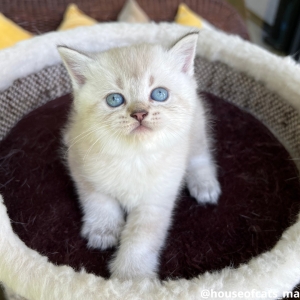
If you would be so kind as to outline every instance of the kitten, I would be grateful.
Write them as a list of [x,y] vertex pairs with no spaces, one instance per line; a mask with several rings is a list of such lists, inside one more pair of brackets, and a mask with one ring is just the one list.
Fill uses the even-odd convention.
[[[72,81],[74,101],[68,124],[64,133],[64,141],[68,149],[67,161],[72,176],[75,181],[84,216],[81,234],[87,239],[89,247],[104,249],[120,244],[116,254],[109,266],[112,276],[123,279],[149,277],[155,277],[158,266],[158,257],[165,240],[170,223],[175,201],[185,178],[191,195],[200,203],[216,203],[220,193],[220,187],[216,177],[216,168],[209,149],[209,141],[206,130],[206,118],[203,105],[196,92],[197,87],[193,69],[198,33],[192,33],[182,37],[171,49],[166,49],[159,45],[144,44],[110,50],[102,53],[86,54],[64,47],[58,49]],[[124,211],[128,214],[126,223],[124,219]]]

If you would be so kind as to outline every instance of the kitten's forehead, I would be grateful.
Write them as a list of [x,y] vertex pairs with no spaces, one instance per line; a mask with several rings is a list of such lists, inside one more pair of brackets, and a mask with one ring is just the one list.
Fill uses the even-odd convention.
[[[101,59],[102,63],[106,65],[106,67],[115,72],[115,74],[119,74],[117,81],[117,85],[122,85],[122,75],[124,75],[128,78],[138,78],[136,79],[144,78],[146,74],[148,74],[155,65],[155,60],[158,60],[163,53],[164,52],[161,46],[153,45],[142,44],[129,47],[119,48],[112,49],[105,53]],[[151,80],[153,83],[153,76]]]

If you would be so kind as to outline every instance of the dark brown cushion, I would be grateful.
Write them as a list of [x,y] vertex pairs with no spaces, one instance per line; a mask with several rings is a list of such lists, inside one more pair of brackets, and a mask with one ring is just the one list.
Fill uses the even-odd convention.
[[[208,270],[218,270],[227,266],[236,266],[273,247],[287,227],[293,223],[299,210],[300,187],[298,180],[298,172],[288,153],[268,129],[252,116],[233,105],[211,94],[204,94],[206,101],[210,104],[213,117],[213,129],[215,137],[216,159],[219,166],[219,177],[222,187],[222,195],[217,206],[200,206],[190,197],[187,189],[183,190],[180,195],[167,241],[162,253],[159,273],[161,278],[191,278]],[[23,118],[0,144],[0,192],[3,196],[14,231],[29,247],[48,257],[51,262],[59,265],[66,264],[77,270],[83,267],[89,272],[108,277],[107,264],[116,248],[105,251],[87,249],[85,240],[80,237],[81,215],[74,187],[61,158],[61,129],[65,122],[71,102],[70,94],[48,103],[32,112]]]

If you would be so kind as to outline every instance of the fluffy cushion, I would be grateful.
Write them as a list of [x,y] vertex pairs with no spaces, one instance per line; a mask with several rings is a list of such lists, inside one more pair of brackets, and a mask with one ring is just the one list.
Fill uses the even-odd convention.
[[[162,253],[159,273],[161,278],[176,277],[190,278],[209,270],[218,270],[226,266],[236,266],[273,247],[285,229],[293,223],[299,210],[300,189],[297,170],[288,153],[267,128],[249,114],[211,94],[204,94],[205,101],[210,104],[213,118],[212,127],[215,138],[215,149],[216,160],[219,166],[219,177],[222,187],[222,195],[217,206],[200,206],[190,197],[187,189],[183,190],[179,196],[168,238]],[[70,95],[66,95],[35,110],[23,118],[0,144],[1,167],[0,172],[0,193],[3,195],[14,230],[29,247],[49,257],[50,261],[59,265],[66,264],[78,270],[83,267],[89,272],[108,277],[107,263],[116,249],[103,250],[87,249],[85,240],[80,237],[81,215],[74,186],[62,161],[63,153],[61,149],[61,132],[72,100]]]

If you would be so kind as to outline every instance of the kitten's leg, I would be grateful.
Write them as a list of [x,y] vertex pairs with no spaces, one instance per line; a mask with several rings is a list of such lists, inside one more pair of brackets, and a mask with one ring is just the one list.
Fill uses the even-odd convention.
[[81,232],[81,235],[88,240],[88,246],[92,248],[96,248],[105,249],[117,245],[124,223],[124,214],[118,202],[114,199],[106,195],[95,192],[90,193],[84,197],[84,201],[81,201],[84,213],[83,220],[83,224]]
[[216,166],[210,153],[209,140],[207,136],[206,121],[206,116],[199,100],[193,123],[193,126],[191,136],[191,150],[187,167],[187,172],[186,177],[187,185],[191,195],[196,199],[198,203],[205,204],[207,203],[212,204],[216,204],[221,193],[221,189],[217,177]]
[[158,258],[160,250],[164,243],[171,219],[172,207],[169,206],[141,205],[130,212],[124,229],[122,233],[120,247],[117,252],[116,256],[110,263],[110,269],[112,276],[121,279],[155,277],[158,265]]
[[190,157],[188,165],[186,179],[188,188],[192,197],[196,199],[198,203],[204,204],[208,203],[213,204],[217,203],[221,190],[220,185],[217,178],[216,171],[216,167],[209,153],[203,152],[196,155]]

